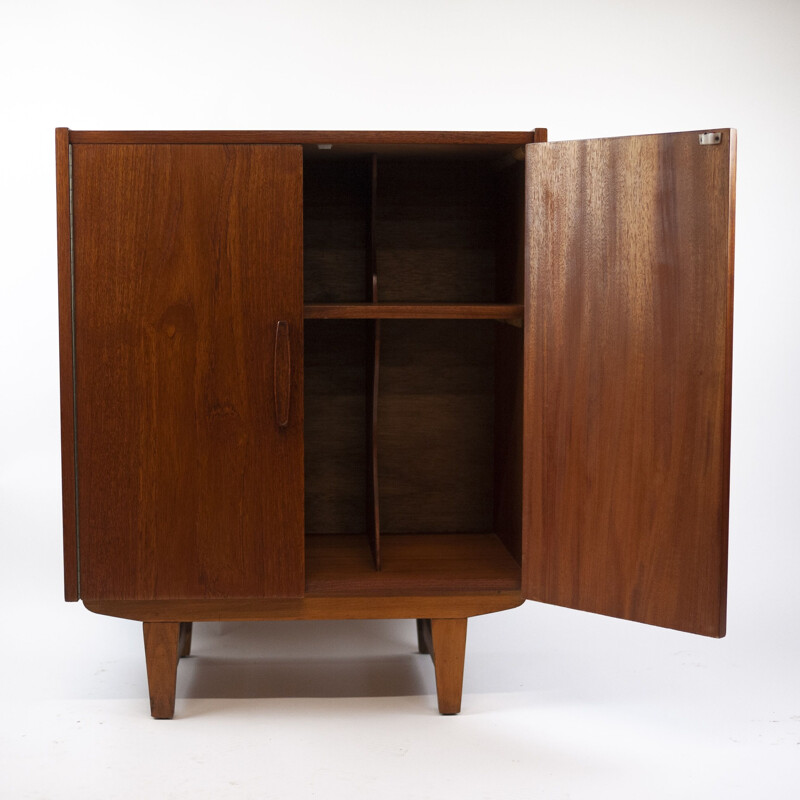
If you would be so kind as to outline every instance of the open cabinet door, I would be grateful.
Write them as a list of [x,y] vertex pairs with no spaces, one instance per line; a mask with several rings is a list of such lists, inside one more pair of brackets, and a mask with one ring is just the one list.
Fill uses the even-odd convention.
[[300,147],[247,145],[79,144],[72,146],[76,454],[81,597],[85,600],[125,600],[294,597],[304,592],[303,505],[302,155]]
[[528,273],[526,293],[523,513],[523,582],[527,598],[710,636],[725,635],[729,477],[735,155],[735,130],[715,130],[712,135],[698,132],[528,145],[526,166]]

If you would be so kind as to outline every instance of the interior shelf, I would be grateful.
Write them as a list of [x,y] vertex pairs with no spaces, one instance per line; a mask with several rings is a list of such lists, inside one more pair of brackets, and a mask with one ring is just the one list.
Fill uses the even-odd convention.
[[483,591],[519,589],[521,584],[520,567],[497,536],[491,533],[457,533],[387,534],[381,536],[381,571],[375,571],[369,545],[363,534],[355,535],[317,534],[306,536],[306,595],[373,595],[427,593],[446,591]]
[[524,304],[504,303],[496,304],[480,303],[313,303],[304,305],[304,319],[461,319],[522,320]]

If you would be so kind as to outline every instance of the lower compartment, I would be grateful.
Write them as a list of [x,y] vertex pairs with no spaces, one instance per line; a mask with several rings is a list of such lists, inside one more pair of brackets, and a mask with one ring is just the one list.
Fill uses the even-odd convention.
[[419,533],[415,534],[384,534],[381,541],[382,555],[381,571],[375,571],[367,538],[363,534],[343,535],[322,534],[306,536],[306,595],[406,595],[410,596],[441,592],[470,592],[514,590],[521,587],[520,567],[497,536],[490,533]]
[[[487,320],[381,320],[380,359],[377,381],[377,417],[371,414],[370,366],[375,352],[366,320],[309,320],[305,326],[305,512],[307,591],[449,591],[518,588],[521,558],[521,329]],[[381,576],[373,575],[377,560],[367,543],[379,539]],[[373,515],[378,519],[378,535],[369,524]]]

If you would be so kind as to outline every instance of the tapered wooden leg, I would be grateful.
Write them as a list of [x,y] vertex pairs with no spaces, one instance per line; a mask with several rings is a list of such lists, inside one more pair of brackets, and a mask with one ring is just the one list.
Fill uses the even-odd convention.
[[190,656],[191,652],[193,622],[184,622],[180,623],[179,646],[179,658],[184,658]]
[[466,617],[457,619],[430,619],[432,653],[435,669],[439,713],[445,715],[460,713],[462,690],[467,623]]
[[143,628],[151,711],[151,715],[157,719],[172,719],[174,712],[180,632],[181,623],[163,622],[143,622]]
[[416,621],[418,641],[418,649],[421,654],[431,654],[431,634],[430,619],[417,619]]

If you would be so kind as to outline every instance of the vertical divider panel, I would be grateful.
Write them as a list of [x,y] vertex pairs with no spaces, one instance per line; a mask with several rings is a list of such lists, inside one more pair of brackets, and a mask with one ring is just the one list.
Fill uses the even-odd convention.
[[[367,329],[366,346],[366,368],[367,372],[366,397],[367,491],[366,528],[376,571],[381,569],[379,499],[377,449],[377,427],[381,320],[366,320]],[[366,301],[373,303],[378,303],[377,247],[375,234],[376,224],[377,174],[377,154],[372,154],[369,166],[369,185],[366,236]]]

